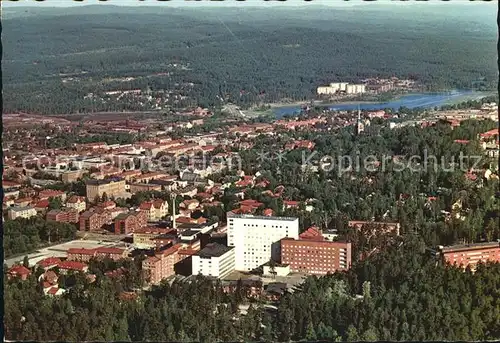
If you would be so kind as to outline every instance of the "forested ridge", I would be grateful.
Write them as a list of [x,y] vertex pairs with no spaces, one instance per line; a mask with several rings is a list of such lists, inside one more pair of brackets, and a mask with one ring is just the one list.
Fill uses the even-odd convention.
[[[306,100],[313,95],[317,86],[337,80],[356,81],[366,77],[387,77],[414,78],[432,89],[470,88],[473,81],[483,77],[489,87],[494,87],[497,77],[495,73],[496,47],[495,28],[487,11],[481,10],[467,16],[444,12],[434,17],[401,9],[397,12],[367,9],[303,9],[299,11],[271,9],[219,10],[159,9],[154,13],[149,9],[118,9],[101,12],[90,6],[77,10],[68,8],[69,13],[54,12],[23,17],[10,16],[3,20],[4,107],[6,111],[25,111],[47,113],[70,113],[90,110],[91,105],[84,95],[118,89],[145,89],[174,91],[204,106],[215,105],[220,99],[246,105],[258,102],[276,102],[283,99]],[[119,77],[138,77],[131,81],[113,81],[109,79]],[[62,82],[63,77],[77,77],[78,81]],[[183,87],[185,83],[195,84],[192,88]],[[107,110],[105,105],[95,110]]]
[[139,275],[135,266],[128,263],[125,279],[110,279],[102,275],[104,271],[117,267],[117,263],[91,263],[91,269],[98,277],[96,282],[90,284],[83,275],[59,278],[62,285],[73,284],[67,295],[53,298],[44,297],[37,286],[36,277],[43,271],[38,271],[26,281],[7,281],[5,287],[5,333],[7,339],[20,340],[107,341],[198,341],[205,342],[228,341],[278,341],[327,339],[336,341],[383,340],[477,340],[498,339],[500,335],[500,264],[479,265],[475,273],[436,263],[417,236],[410,235],[382,252],[354,267],[351,271],[318,278],[310,277],[293,293],[284,296],[277,304],[277,310],[265,310],[259,300],[253,301],[245,317],[238,314],[238,305],[249,302],[242,296],[243,288],[230,295],[223,294],[220,283],[201,278],[189,283],[175,282],[171,285],[163,284],[141,295],[135,300],[119,300],[118,295],[124,290],[136,286]]

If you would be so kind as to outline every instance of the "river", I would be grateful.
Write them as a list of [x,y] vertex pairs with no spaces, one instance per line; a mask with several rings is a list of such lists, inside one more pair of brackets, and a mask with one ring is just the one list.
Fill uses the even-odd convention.
[[[447,93],[421,93],[404,95],[388,102],[354,102],[326,105],[324,106],[331,110],[357,110],[359,105],[360,110],[376,110],[389,108],[393,110],[397,110],[401,107],[414,108],[430,108],[442,106],[446,104],[475,99],[487,96],[489,94],[479,92],[455,90]],[[301,113],[301,106],[284,106],[275,108],[274,111],[278,119],[286,115],[291,115]]]

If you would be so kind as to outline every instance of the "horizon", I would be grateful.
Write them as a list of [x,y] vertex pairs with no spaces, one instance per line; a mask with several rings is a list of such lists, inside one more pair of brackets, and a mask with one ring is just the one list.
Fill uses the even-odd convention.
[[215,1],[198,1],[194,0],[190,1],[182,0],[152,1],[130,0],[110,1],[98,1],[90,3],[86,1],[58,0],[47,0],[42,2],[32,1],[1,1],[2,7],[11,9],[20,8],[64,8],[97,6],[134,7],[142,6],[147,7],[167,7],[190,8],[198,7],[209,8],[228,8],[245,7],[249,8],[274,7],[321,7],[352,7],[381,5],[404,6],[422,6],[420,5],[433,6],[439,5],[446,6],[453,6],[472,5],[477,6],[478,4],[491,5],[496,3],[492,1],[482,1],[478,3],[470,1],[459,1],[455,2],[447,1],[432,1],[434,2],[381,0],[373,1],[345,1],[340,0],[332,2],[332,0],[316,0],[312,1],[298,0],[279,1],[251,0]]

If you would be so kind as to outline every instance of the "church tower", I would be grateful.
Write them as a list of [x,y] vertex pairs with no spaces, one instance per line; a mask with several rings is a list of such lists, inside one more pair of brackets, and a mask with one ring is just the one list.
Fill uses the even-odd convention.
[[356,126],[356,131],[357,135],[361,134],[364,131],[365,127],[364,123],[361,120],[361,113],[359,105],[358,106],[358,116]]

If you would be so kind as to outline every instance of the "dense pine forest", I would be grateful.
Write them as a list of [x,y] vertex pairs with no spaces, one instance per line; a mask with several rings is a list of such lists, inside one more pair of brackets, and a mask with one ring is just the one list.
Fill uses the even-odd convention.
[[248,106],[257,102],[276,102],[284,99],[303,100],[310,99],[318,85],[340,80],[352,82],[368,77],[389,77],[412,78],[422,83],[430,90],[471,87],[474,80],[482,79],[489,88],[496,88],[496,28],[492,8],[481,6],[464,8],[422,7],[417,11],[403,7],[309,8],[293,9],[236,8],[218,9],[140,8],[90,6],[77,9],[25,10],[7,11],[3,19],[3,55],[4,111],[23,111],[41,113],[69,113],[121,109],[108,102],[96,103],[85,95],[120,89],[160,90],[192,100],[189,104],[207,106],[230,102]]
[[[480,265],[475,273],[437,264],[417,236],[410,235],[373,257],[366,260],[347,273],[339,273],[319,278],[310,277],[292,293],[285,295],[275,308],[264,309],[260,300],[252,301],[246,315],[240,317],[237,306],[248,302],[243,296],[243,288],[230,295],[223,293],[220,283],[201,278],[189,283],[162,284],[132,300],[119,300],[118,296],[127,284],[132,288],[139,277],[135,267],[128,265],[130,273],[118,281],[101,276],[106,263],[91,262],[91,270],[99,276],[96,282],[90,284],[83,275],[61,277],[59,281],[62,285],[73,284],[69,294],[54,298],[44,297],[38,288],[36,278],[42,271],[35,273],[26,281],[8,281],[5,286],[5,336],[13,340],[114,341],[171,341],[184,342],[249,341],[332,340],[336,341],[383,340],[460,340],[469,341],[500,338],[500,264]],[[110,260],[107,268],[114,268],[113,264]]]

